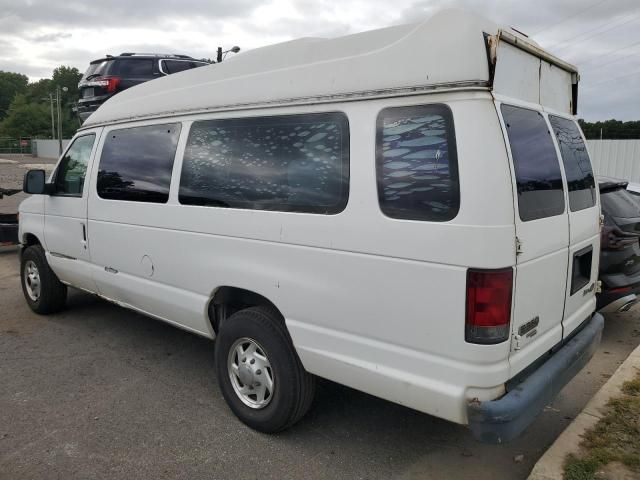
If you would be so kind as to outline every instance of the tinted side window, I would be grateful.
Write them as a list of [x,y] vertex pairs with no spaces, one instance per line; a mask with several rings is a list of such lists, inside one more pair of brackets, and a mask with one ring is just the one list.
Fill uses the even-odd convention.
[[564,194],[560,166],[548,127],[543,117],[539,112],[509,105],[502,105],[501,110],[506,127],[515,170],[517,186],[519,213],[522,221],[528,221],[558,215],[564,213]]
[[153,59],[128,59],[126,60],[119,60],[119,66],[118,71],[119,75],[126,76],[131,76],[135,77],[140,76],[153,76]]
[[193,63],[188,61],[183,61],[163,60],[163,66],[165,71],[170,74],[190,69],[194,67]]
[[550,115],[549,119],[559,145],[566,175],[570,209],[576,211],[594,206],[596,202],[595,181],[589,157],[577,124],[572,120]]
[[202,121],[193,123],[184,156],[178,201],[183,204],[265,210],[334,214],[344,210],[348,197],[349,167],[349,134],[347,117],[341,113],[321,113],[317,114]]
[[456,146],[452,114],[446,105],[425,105],[384,109],[378,116],[377,123],[376,146],[377,180],[379,203],[382,211],[387,215],[394,218],[433,221],[447,221],[453,219],[458,213],[460,200]]
[[89,134],[75,139],[73,143],[66,152],[57,169],[55,180],[55,191],[56,195],[74,196],[81,197],[83,193],[83,188],[88,164],[95,139],[95,134]]
[[98,195],[104,199],[167,203],[173,165],[181,124],[172,124],[145,126],[109,131],[104,144],[100,160],[97,184]]

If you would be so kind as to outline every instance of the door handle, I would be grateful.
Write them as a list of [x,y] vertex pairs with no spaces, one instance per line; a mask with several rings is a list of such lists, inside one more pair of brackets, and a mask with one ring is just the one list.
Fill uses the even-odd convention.
[[87,240],[86,225],[85,223],[81,223],[82,229],[82,244],[84,249],[88,248],[87,247]]

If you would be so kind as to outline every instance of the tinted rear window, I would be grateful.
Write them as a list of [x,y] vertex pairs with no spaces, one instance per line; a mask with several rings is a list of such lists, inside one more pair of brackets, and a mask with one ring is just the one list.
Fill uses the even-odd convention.
[[118,61],[117,74],[123,76],[130,76],[134,77],[141,76],[151,76],[153,73],[153,59],[119,59]]
[[106,75],[113,62],[112,60],[105,60],[93,63],[92,62],[84,74],[81,80],[87,80],[90,76],[91,78],[102,75]]
[[550,115],[549,119],[558,142],[560,149],[567,181],[570,210],[576,211],[595,206],[596,202],[595,181],[589,157],[578,126],[574,121],[559,117]]
[[544,118],[540,113],[536,111],[508,105],[502,105],[501,110],[506,127],[516,175],[519,214],[522,221],[528,221],[558,215],[564,213],[564,194],[560,167],[553,141]]
[[193,122],[185,151],[180,182],[179,199],[181,204],[261,210],[330,214],[341,212],[347,204],[349,185],[349,133],[347,117],[342,113],[319,113],[314,114],[199,121]]
[[158,203],[167,203],[173,165],[181,124],[171,124],[145,126],[110,131],[104,144],[100,160],[97,184],[97,190],[100,197],[113,200],[125,200]]
[[623,188],[618,188],[618,189],[606,191],[601,195],[602,210],[607,214],[619,218],[636,218],[640,217],[640,205],[635,197]]
[[383,109],[377,119],[376,153],[378,197],[381,210],[391,218],[431,221],[447,221],[453,219],[457,214],[460,202],[456,146],[452,114],[445,104],[426,105]]

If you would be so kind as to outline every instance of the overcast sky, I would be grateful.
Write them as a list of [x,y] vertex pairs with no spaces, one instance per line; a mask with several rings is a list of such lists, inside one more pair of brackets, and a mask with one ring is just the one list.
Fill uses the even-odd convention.
[[128,51],[177,53],[213,58],[218,44],[227,48],[237,44],[244,50],[304,36],[332,37],[397,24],[420,21],[439,9],[455,6],[478,12],[495,21],[512,26],[528,34],[553,53],[577,65],[581,70],[580,116],[590,120],[610,119],[640,120],[640,0],[394,0],[267,0],[263,1],[241,0],[0,0],[0,70],[24,73],[32,80],[50,76],[53,69],[60,65],[71,65],[84,72],[91,60],[107,55]]

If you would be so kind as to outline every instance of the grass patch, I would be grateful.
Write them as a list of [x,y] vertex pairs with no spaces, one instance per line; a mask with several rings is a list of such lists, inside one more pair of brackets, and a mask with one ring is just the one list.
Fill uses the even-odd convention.
[[621,396],[611,399],[606,406],[605,414],[594,427],[586,432],[580,445],[582,447],[580,455],[569,455],[565,462],[564,480],[595,480],[597,471],[611,462],[620,462],[633,472],[640,473],[640,373],[634,380],[624,383]]

